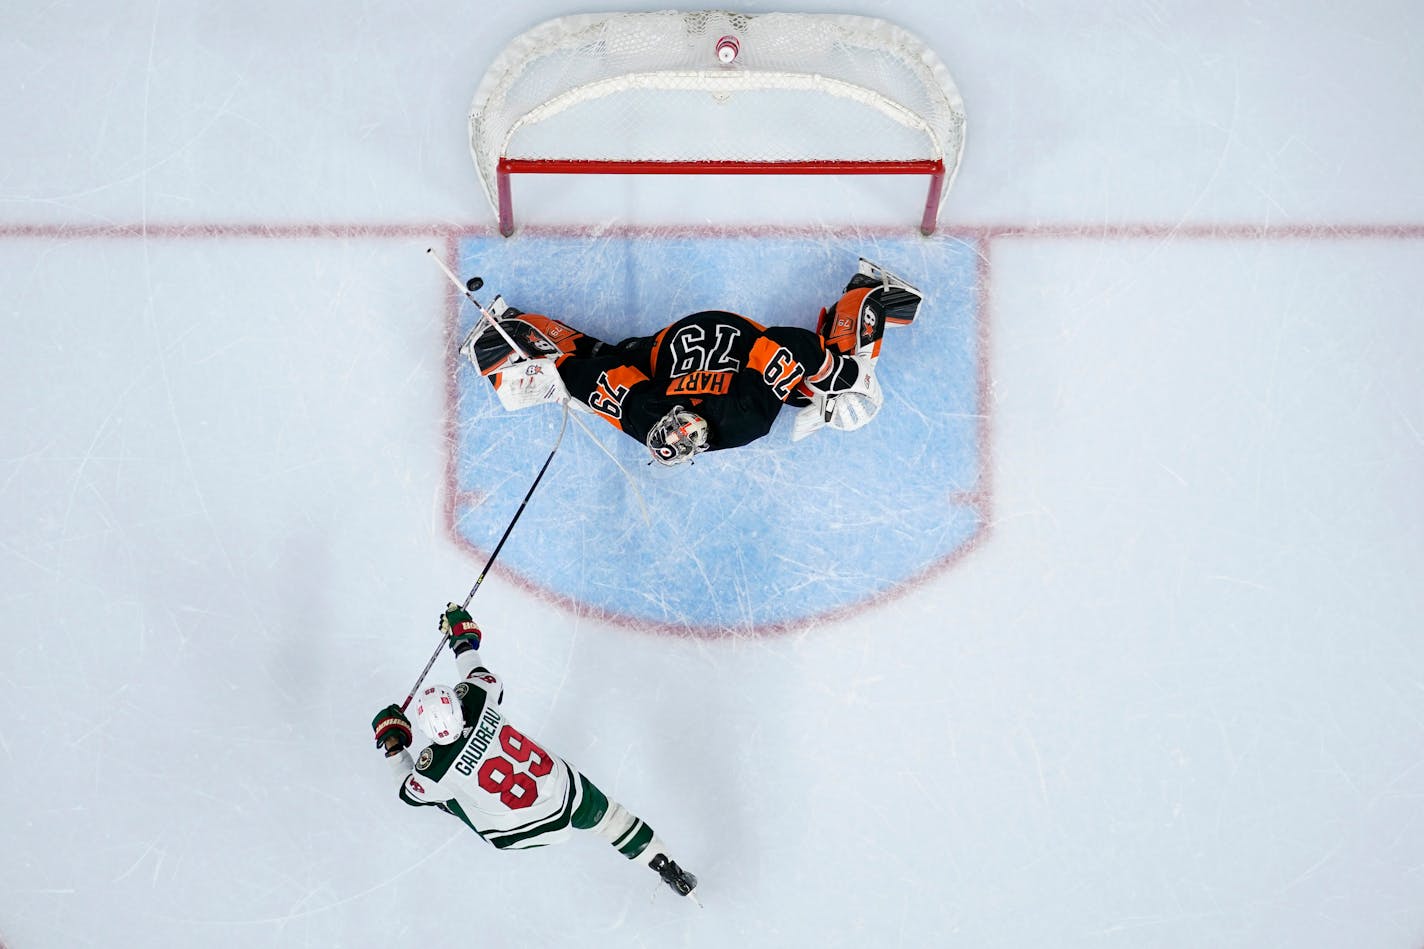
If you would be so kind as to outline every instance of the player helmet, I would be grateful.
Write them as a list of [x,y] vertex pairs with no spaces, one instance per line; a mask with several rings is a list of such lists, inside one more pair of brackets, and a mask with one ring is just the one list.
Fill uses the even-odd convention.
[[441,685],[431,685],[422,689],[416,698],[415,717],[422,729],[434,743],[444,745],[452,743],[460,737],[464,724],[460,701],[448,687]]
[[646,444],[656,462],[669,467],[682,464],[708,448],[708,427],[706,419],[677,405],[652,427],[646,439]]

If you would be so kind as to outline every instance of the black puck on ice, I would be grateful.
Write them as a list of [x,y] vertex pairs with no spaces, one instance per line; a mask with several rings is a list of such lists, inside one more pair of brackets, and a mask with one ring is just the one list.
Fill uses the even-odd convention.
[[477,276],[473,276],[466,281],[466,290],[473,293],[480,290],[483,286],[483,281],[481,277]]

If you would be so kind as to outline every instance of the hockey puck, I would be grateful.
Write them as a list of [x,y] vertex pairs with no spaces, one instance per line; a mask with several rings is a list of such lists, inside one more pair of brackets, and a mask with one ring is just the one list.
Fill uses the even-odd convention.
[[480,290],[483,286],[483,281],[481,277],[477,276],[473,276],[466,281],[466,290],[473,293]]

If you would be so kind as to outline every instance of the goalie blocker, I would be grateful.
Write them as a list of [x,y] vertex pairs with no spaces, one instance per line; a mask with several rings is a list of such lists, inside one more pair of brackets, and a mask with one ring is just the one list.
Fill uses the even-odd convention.
[[711,310],[685,316],[653,335],[610,344],[546,316],[520,312],[497,297],[488,309],[493,322],[481,319],[460,349],[493,386],[506,410],[570,399],[646,445],[654,461],[674,465],[688,461],[698,453],[742,446],[767,434],[783,404],[801,408],[791,432],[795,441],[825,426],[847,431],[865,426],[880,409],[884,396],[874,374],[886,325],[911,324],[923,299],[916,287],[864,258],[837,302],[821,311],[816,331],[787,326],[765,326],[732,312]]

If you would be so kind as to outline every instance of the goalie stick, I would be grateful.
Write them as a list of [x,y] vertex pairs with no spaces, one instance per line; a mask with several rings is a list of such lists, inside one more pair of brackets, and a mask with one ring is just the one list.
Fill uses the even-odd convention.
[[[567,401],[568,395],[556,370],[556,364],[552,357],[532,353],[514,337],[501,321],[502,315],[510,309],[497,293],[487,309],[472,295],[483,287],[485,281],[480,276],[472,276],[462,284],[459,278],[431,247],[427,252],[449,279],[479,311],[480,317],[467,334],[459,349],[483,375],[490,375],[501,404],[507,409],[513,411],[535,405]],[[497,368],[486,369],[477,355],[481,331],[487,321],[509,348],[511,355]]]

